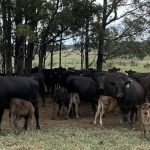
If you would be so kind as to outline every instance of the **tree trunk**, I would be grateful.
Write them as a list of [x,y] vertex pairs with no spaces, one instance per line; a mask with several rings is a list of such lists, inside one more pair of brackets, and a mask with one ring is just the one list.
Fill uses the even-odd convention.
[[107,0],[103,0],[103,12],[102,25],[100,25],[99,32],[99,40],[98,51],[97,66],[97,70],[102,71],[103,66],[101,65],[103,65],[103,61],[104,49],[104,39],[106,27],[107,15]]
[[84,52],[84,47],[83,38],[83,34],[82,32],[80,45],[81,47],[81,70],[83,70],[84,57],[83,50]]
[[86,35],[85,39],[86,37],[85,42],[85,69],[87,70],[89,67],[89,54],[88,56],[89,52],[88,53],[89,49],[89,20],[90,19],[86,18]]
[[[2,6],[1,4],[2,11],[3,27],[3,39],[5,52],[4,50],[5,55],[4,53],[3,56],[3,69],[7,69],[4,71],[7,75],[11,75],[12,73],[12,60],[11,55],[12,57],[11,41],[11,19],[10,0],[8,1],[4,1],[4,0],[1,2]],[[5,64],[5,68],[4,66]]]
[[25,73],[28,74],[31,72],[32,66],[32,59],[33,55],[34,43],[33,42],[29,42],[27,48],[26,56],[25,63]]
[[6,71],[5,65],[5,61],[6,57],[5,59],[5,54],[2,54],[2,72],[1,73],[5,74],[5,69]]
[[59,56],[59,67],[61,67],[61,63],[62,55],[61,57],[62,47],[62,32],[60,35],[60,43]]
[[39,54],[39,69],[45,68],[44,67],[44,58],[46,54],[46,45],[43,41],[43,43],[40,47]]
[[6,74],[8,75],[12,75],[12,53],[11,38],[11,10],[10,6],[11,8],[10,4],[11,6],[10,2],[11,4],[10,0],[8,2],[8,7],[7,5],[8,9],[8,14],[7,29],[7,36],[8,46],[6,52]]
[[52,70],[53,66],[53,58],[54,46],[54,41],[53,44],[51,51],[51,66],[50,66]]
[[[24,72],[24,61],[25,47],[24,42],[25,40],[23,36],[19,35],[16,34],[16,38],[15,53],[15,62],[14,60],[15,65],[14,63],[15,69],[17,74],[23,74]],[[16,10],[15,23],[17,27],[19,24],[22,24],[22,20],[23,20],[22,14],[21,1],[17,0],[16,1],[16,8],[15,8]]]
[[101,32],[99,35],[99,39],[98,52],[97,65],[97,70],[102,71],[103,65],[102,67],[103,63],[103,50],[104,52],[103,48],[104,42],[104,37],[102,36],[104,36]]

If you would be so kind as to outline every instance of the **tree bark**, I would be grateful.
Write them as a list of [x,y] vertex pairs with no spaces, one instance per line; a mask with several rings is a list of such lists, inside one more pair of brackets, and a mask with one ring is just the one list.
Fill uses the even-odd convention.
[[33,55],[34,43],[33,42],[29,42],[27,48],[27,50],[25,62],[25,73],[29,74],[31,72],[32,66],[32,59]]
[[[25,44],[25,40],[23,36],[19,35],[16,34],[16,35],[15,39],[16,38],[15,53],[15,62],[14,60],[15,65],[14,63],[15,69],[17,74],[23,74],[24,72],[24,61],[25,47],[24,42]],[[23,21],[22,15],[21,2],[18,0],[16,0],[16,10],[15,23],[17,27],[20,24],[22,24],[22,19]]]
[[62,48],[62,32],[60,35],[60,43],[59,56],[59,67],[61,67],[62,63],[61,65],[62,61],[61,63],[62,59],[62,54],[61,56]]
[[86,31],[85,44],[85,69],[87,70],[89,67],[89,20],[90,19],[86,18]]
[[43,37],[43,41],[41,45],[40,44],[39,57],[39,69],[45,68],[44,67],[44,58],[46,54],[46,44],[44,43],[44,39],[45,39],[47,38]]
[[81,70],[83,70],[84,57],[84,53],[83,55],[84,49],[83,37],[83,33],[81,33],[81,40],[80,44],[81,50]]
[[3,56],[3,69],[5,69],[5,71],[2,71],[8,75],[11,75],[12,73],[12,55],[11,40],[11,13],[10,6],[11,8],[10,0],[6,1],[3,0],[1,3],[2,12],[3,26],[3,38],[4,48],[5,50]]
[[101,65],[103,65],[103,61],[104,49],[104,39],[106,27],[107,23],[106,25],[107,17],[107,13],[106,15],[107,11],[107,0],[103,0],[103,12],[102,25],[100,25],[99,32],[99,43],[98,48],[98,52],[97,56],[98,54],[97,63],[97,70],[102,71],[103,66]]

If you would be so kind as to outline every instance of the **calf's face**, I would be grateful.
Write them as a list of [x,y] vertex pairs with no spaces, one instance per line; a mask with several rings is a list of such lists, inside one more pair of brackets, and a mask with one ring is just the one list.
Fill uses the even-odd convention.
[[141,108],[141,112],[144,117],[150,117],[150,103],[146,103],[142,105]]

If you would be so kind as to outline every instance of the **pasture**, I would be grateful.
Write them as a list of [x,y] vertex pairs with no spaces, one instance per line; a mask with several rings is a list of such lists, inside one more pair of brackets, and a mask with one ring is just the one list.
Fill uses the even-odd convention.
[[[103,70],[107,70],[110,68],[114,67],[114,66],[118,68],[118,67],[121,68],[121,72],[123,72],[126,70],[132,69],[137,71],[140,72],[148,72],[149,69],[150,71],[150,66],[149,59],[150,59],[148,56],[143,59],[143,60],[136,59],[138,58],[129,59],[117,58],[105,60],[107,61],[103,63]],[[79,69],[81,68],[80,61],[81,63],[80,52],[78,51],[74,51],[70,49],[70,50],[65,51],[67,50],[62,51],[62,67],[66,68],[71,67],[76,67],[74,68]],[[94,68],[96,68],[96,62],[97,58],[96,56],[96,52],[93,51],[89,53],[89,63],[90,65],[92,61],[93,62],[91,66],[89,67]],[[58,67],[59,67],[59,53],[57,52],[54,53],[53,64],[53,68]],[[48,68],[50,68],[51,61],[50,54],[51,53],[47,52],[45,67]],[[33,67],[36,66],[38,66],[38,56],[36,55],[33,61]]]
[[[123,128],[120,124],[120,118],[121,116],[110,113],[105,115],[107,116],[104,119],[104,129],[98,125],[93,125],[94,116],[92,114],[90,105],[84,104],[86,103],[81,103],[80,111],[81,113],[79,119],[69,118],[71,119],[65,120],[64,117],[63,112],[61,112],[60,117],[56,117],[56,120],[51,120],[52,106],[52,101],[49,97],[47,100],[46,107],[42,107],[40,103],[40,119],[41,131],[35,130],[35,123],[33,120],[33,129],[28,131],[24,131],[21,128],[21,133],[17,134],[9,129],[8,110],[6,110],[3,117],[2,126],[2,133],[0,137],[0,149],[7,150],[48,150],[82,150],[80,149],[87,150],[91,150],[91,149],[95,150],[99,149],[104,150],[150,150],[150,146],[149,142],[141,136],[140,127],[137,123],[136,129],[138,130],[134,131],[127,128]],[[22,124],[19,125],[22,126]]]

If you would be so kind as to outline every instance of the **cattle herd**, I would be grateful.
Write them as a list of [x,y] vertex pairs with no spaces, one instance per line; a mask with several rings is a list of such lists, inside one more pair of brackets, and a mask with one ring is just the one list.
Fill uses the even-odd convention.
[[98,71],[94,69],[82,70],[75,70],[74,68],[70,68],[66,69],[61,67],[53,69],[44,69],[40,70],[36,67],[32,69],[32,70],[30,75],[26,76],[9,76],[1,75],[0,78],[0,130],[1,128],[2,117],[5,109],[9,109],[10,124],[15,126],[16,128],[18,127],[17,122],[20,117],[24,117],[25,121],[24,128],[26,128],[30,125],[33,114],[35,115],[36,124],[36,128],[40,130],[39,115],[39,110],[37,97],[40,95],[42,99],[43,106],[46,106],[45,97],[46,92],[50,93],[53,99],[53,108],[52,119],[55,119],[56,106],[58,106],[58,110],[57,115],[59,115],[61,108],[65,106],[66,110],[65,119],[67,119],[75,113],[76,118],[79,118],[80,110],[79,111],[80,102],[83,101],[91,104],[92,111],[95,115],[94,124],[96,124],[97,117],[100,115],[100,125],[103,125],[102,118],[106,111],[119,111],[122,117],[123,126],[130,125],[131,128],[134,128],[135,123],[138,119],[138,110],[140,110],[140,120],[144,130],[144,136],[147,136],[147,132],[149,132],[150,120],[150,103],[149,105],[150,97],[150,73],[139,73],[131,70],[125,71],[127,73],[121,73],[119,69],[115,68],[115,67],[106,71]]

